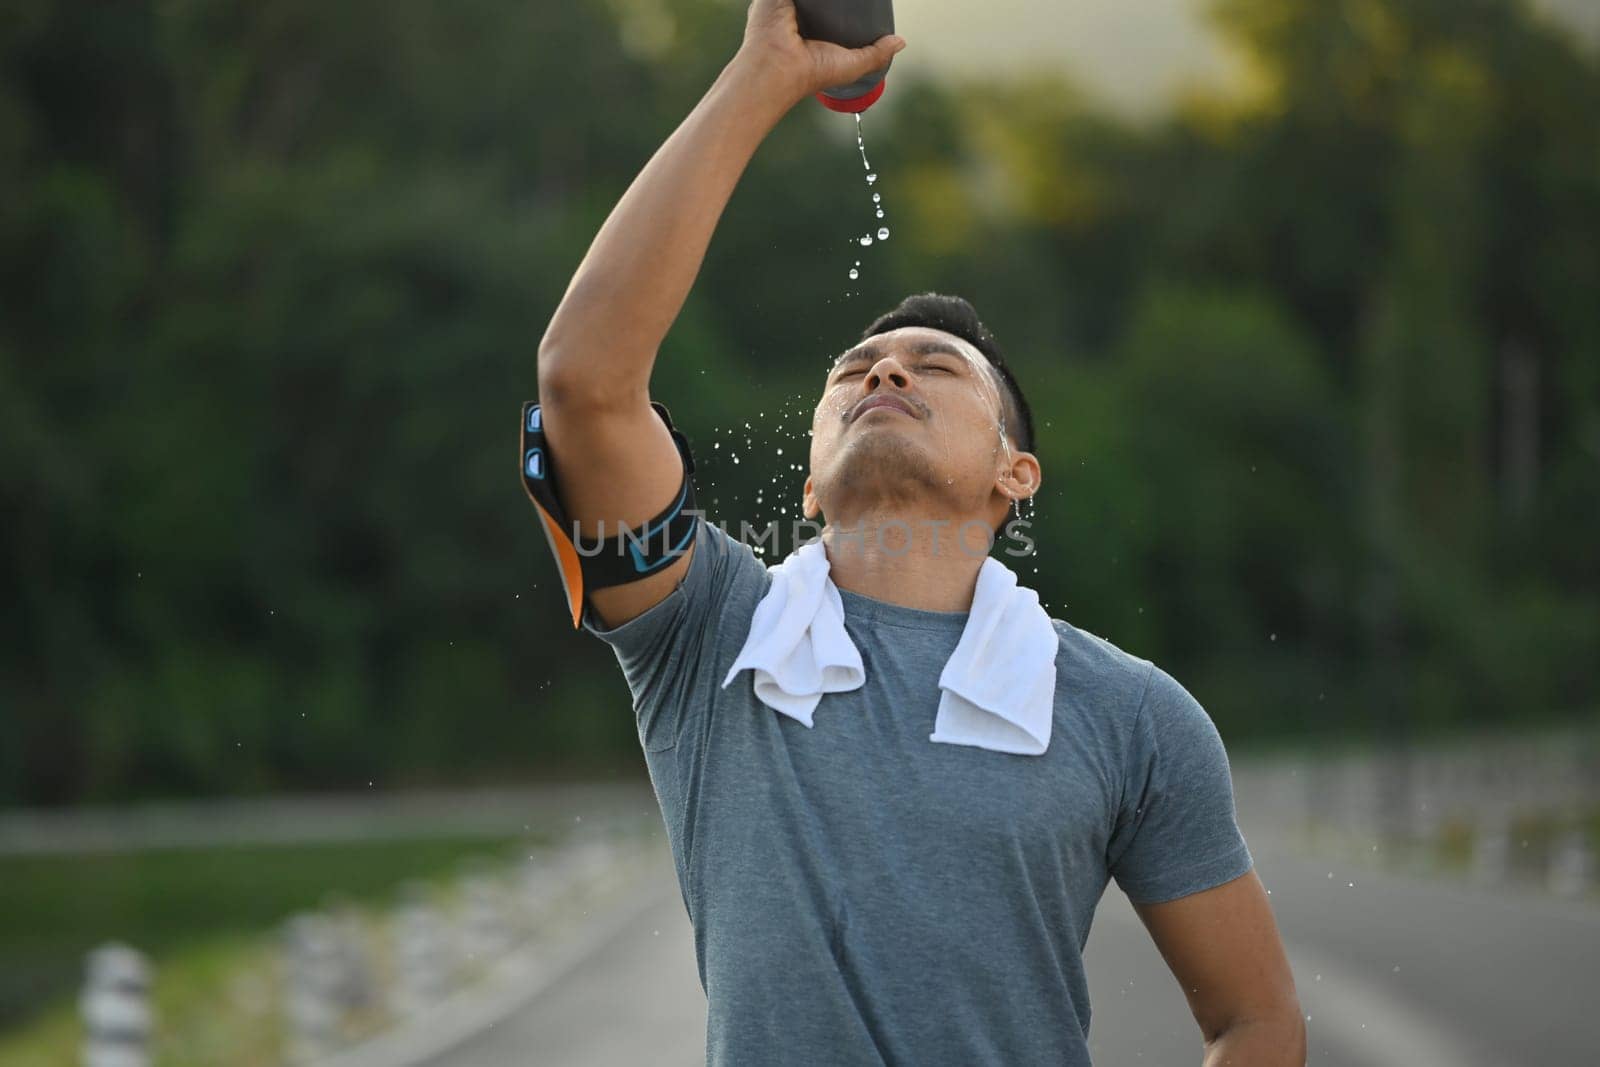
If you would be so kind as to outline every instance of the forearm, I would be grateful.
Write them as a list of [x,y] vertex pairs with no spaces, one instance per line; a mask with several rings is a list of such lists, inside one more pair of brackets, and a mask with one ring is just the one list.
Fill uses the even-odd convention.
[[1202,1067],[1304,1067],[1307,1055],[1305,1026],[1297,1007],[1293,1014],[1275,1018],[1242,1020],[1228,1027],[1207,1044]]
[[761,78],[741,53],[725,67],[699,103],[654,154],[609,215],[576,272],[542,339],[538,355],[540,382],[578,389],[589,383],[611,396],[647,388],[657,349],[678,314],[697,275],[713,233],[737,182],[764,138],[796,101],[770,78]]

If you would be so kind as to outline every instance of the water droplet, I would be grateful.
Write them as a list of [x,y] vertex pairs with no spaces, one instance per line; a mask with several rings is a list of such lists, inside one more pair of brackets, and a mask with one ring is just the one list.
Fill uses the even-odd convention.
[[886,226],[877,230],[877,236],[880,241],[889,239],[890,231]]
[[873,238],[869,235],[865,235],[859,238],[859,243],[863,246],[870,246],[873,242]]
[[872,195],[872,199],[875,204],[881,201],[881,194],[874,192]]
[[866,180],[868,184],[876,183],[877,177],[876,173],[868,173],[866,176]]
[[858,279],[859,275],[859,271],[853,267],[849,272],[848,276],[852,280]]

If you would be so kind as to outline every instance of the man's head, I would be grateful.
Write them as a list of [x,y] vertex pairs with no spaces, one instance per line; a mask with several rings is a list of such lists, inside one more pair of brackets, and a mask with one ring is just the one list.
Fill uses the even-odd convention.
[[867,326],[859,343],[841,355],[829,372],[813,421],[809,477],[805,484],[804,514],[809,518],[826,515],[829,522],[850,521],[852,515],[868,512],[982,521],[1000,530],[1012,503],[1032,496],[1040,483],[1031,412],[994,339],[967,300],[927,292],[911,296]]

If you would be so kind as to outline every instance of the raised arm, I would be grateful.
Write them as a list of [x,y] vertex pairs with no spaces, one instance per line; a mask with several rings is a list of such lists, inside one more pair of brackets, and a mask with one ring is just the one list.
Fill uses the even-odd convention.
[[[682,307],[731,192],[761,141],[792,106],[820,89],[847,83],[883,65],[905,42],[890,35],[865,48],[849,49],[800,38],[792,0],[752,0],[742,45],[697,105],[648,162],[610,214],[578,267],[538,349],[538,388],[545,434],[565,507],[585,538],[616,535],[619,524],[634,529],[670,505],[682,478],[681,463],[666,426],[649,406],[649,380],[659,345]],[[618,626],[653,606],[673,589],[691,564],[692,550],[647,578],[591,593],[596,612],[607,627]]]

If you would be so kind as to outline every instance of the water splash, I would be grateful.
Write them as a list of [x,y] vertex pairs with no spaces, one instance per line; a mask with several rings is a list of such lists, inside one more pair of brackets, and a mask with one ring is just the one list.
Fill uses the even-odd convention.
[[[856,122],[858,150],[862,159],[866,182],[870,187],[878,181],[878,175],[872,168],[865,150],[861,113],[857,112],[854,116]],[[882,205],[882,198],[879,192],[874,191],[871,196],[874,207],[874,217],[881,220],[885,218],[885,211]],[[853,239],[860,247],[870,247],[874,242],[874,236],[869,232]],[[856,282],[860,277],[860,264],[858,260],[848,272],[849,279]],[[877,231],[876,241],[888,240],[889,232],[887,227],[880,227]]]

